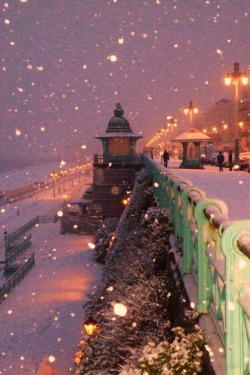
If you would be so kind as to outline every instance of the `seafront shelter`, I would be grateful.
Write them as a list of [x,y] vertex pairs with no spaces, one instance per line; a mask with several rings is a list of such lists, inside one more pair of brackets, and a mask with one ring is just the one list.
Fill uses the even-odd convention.
[[211,138],[198,130],[194,128],[190,128],[175,137],[171,142],[178,142],[182,144],[183,153],[182,154],[182,161],[179,168],[196,169],[204,169],[204,164],[203,166],[200,149],[202,143],[206,143],[212,140]]

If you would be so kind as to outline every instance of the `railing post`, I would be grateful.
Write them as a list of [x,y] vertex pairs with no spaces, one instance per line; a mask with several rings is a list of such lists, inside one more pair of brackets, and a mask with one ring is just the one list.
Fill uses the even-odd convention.
[[183,212],[183,241],[182,245],[183,251],[183,258],[182,269],[181,271],[182,275],[187,274],[192,272],[193,255],[194,245],[193,234],[191,228],[195,220],[194,215],[194,202],[191,201],[190,197],[190,193],[196,193],[199,198],[205,199],[206,195],[205,192],[198,188],[194,187],[185,186],[182,192]]
[[250,345],[249,330],[249,316],[246,316],[239,302],[242,297],[245,293],[249,293],[250,277],[250,259],[241,252],[238,246],[238,240],[241,233],[248,232],[248,237],[250,234],[250,220],[240,220],[231,223],[224,231],[222,235],[222,250],[226,258],[226,375],[244,375],[250,373],[249,358],[249,349]]
[[218,208],[221,214],[226,216],[228,212],[227,205],[223,201],[215,199],[211,200],[210,199],[206,199],[199,202],[198,203],[195,208],[194,214],[197,224],[198,231],[197,236],[197,242],[198,282],[198,303],[197,310],[202,313],[208,313],[210,296],[211,283],[210,278],[209,265],[209,261],[206,252],[207,247],[210,239],[213,237],[209,219],[205,215],[205,209],[209,206],[213,206]]
[[183,205],[182,196],[181,185],[186,185],[187,187],[191,187],[191,182],[187,181],[188,180],[178,179],[174,178],[175,183],[173,187],[173,191],[175,203],[174,208],[174,218],[175,238],[177,240],[183,240]]

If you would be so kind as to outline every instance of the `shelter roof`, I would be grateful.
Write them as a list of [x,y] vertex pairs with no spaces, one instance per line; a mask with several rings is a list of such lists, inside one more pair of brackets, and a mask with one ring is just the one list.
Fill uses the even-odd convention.
[[203,133],[197,129],[193,128],[189,128],[180,134],[175,137],[172,141],[182,142],[183,141],[190,141],[190,142],[194,141],[198,141],[203,142],[211,140],[212,138]]

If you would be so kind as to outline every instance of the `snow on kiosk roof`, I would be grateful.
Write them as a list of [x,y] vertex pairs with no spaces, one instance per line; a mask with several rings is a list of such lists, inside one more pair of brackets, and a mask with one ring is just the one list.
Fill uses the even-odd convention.
[[210,141],[211,139],[212,138],[208,136],[198,130],[194,128],[191,128],[183,132],[177,136],[173,139],[172,138],[172,142],[176,141],[179,142],[186,142],[191,141],[189,142],[196,141],[201,142]]

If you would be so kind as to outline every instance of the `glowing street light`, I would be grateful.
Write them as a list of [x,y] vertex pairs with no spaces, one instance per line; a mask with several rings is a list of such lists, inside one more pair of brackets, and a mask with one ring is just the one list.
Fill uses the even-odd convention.
[[91,315],[84,323],[84,328],[86,333],[90,336],[94,333],[97,328],[97,322]]
[[177,122],[176,121],[173,117],[169,116],[167,116],[167,121],[168,119],[167,126],[170,130],[172,133],[174,129],[177,125]]
[[244,73],[240,72],[240,66],[238,62],[234,63],[234,71],[231,73],[227,73],[227,74],[225,78],[225,84],[228,86],[232,84],[234,84],[235,88],[235,164],[238,165],[239,159],[239,85],[240,81],[243,85],[248,85],[248,78],[246,74],[247,73]]
[[52,177],[53,181],[53,197],[55,197],[55,185],[57,174],[56,172],[53,172],[49,175]]
[[189,106],[184,109],[184,113],[187,114],[189,114],[189,119],[191,125],[193,121],[193,114],[197,114],[198,112],[198,108],[193,106],[193,102],[191,101],[189,101]]

